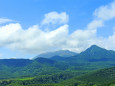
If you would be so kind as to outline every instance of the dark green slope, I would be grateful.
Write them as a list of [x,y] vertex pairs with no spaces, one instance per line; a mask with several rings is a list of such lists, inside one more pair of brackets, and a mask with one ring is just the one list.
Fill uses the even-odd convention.
[[72,72],[65,72],[57,73],[49,75],[44,75],[33,77],[19,78],[15,79],[3,80],[0,81],[0,86],[2,85],[7,86],[32,86],[30,85],[35,86],[37,85],[38,86],[56,86],[54,85],[59,86],[59,84],[58,83],[71,78],[75,76],[79,76],[83,74],[84,74],[84,72],[80,73],[81,72],[74,72],[70,71]]
[[41,74],[46,74],[58,72],[60,71],[60,69],[55,67],[54,64],[56,64],[56,61],[51,60],[49,59],[43,58],[39,58],[34,60],[22,59],[1,59],[0,62],[0,79],[13,78],[25,76],[33,76]]
[[53,65],[56,61],[54,60],[49,59],[45,58],[35,58],[37,59],[33,59],[40,63],[45,64],[45,63]]
[[6,59],[0,60],[1,64],[0,62],[0,79],[14,78],[19,77],[30,77],[38,75],[46,75],[50,74],[64,71],[69,68],[68,64],[66,64],[66,63],[53,60],[45,58],[37,58],[33,60],[23,59]]
[[15,73],[24,67],[32,63],[32,61],[28,59],[0,59],[0,79],[10,78],[14,77],[18,77],[21,76]]
[[33,60],[25,59],[0,59],[0,65],[3,65],[15,67],[22,67],[27,65],[31,63],[32,61]]
[[[99,70],[97,71],[91,72],[87,74],[83,75],[78,73],[79,72],[65,72],[49,75],[40,76],[36,77],[24,78],[18,79],[6,80],[2,80],[0,83],[1,86],[3,85],[6,86],[112,86],[112,85],[114,86],[115,82],[115,67],[111,67],[113,68],[108,68]],[[73,77],[75,78],[72,78]]]
[[62,82],[61,84],[67,85],[70,86],[68,85],[72,86],[76,86],[74,85],[78,86],[76,85],[83,86],[110,86],[111,84],[115,84],[115,67],[111,67],[113,68],[108,68],[93,72],[87,74],[79,77],[78,76],[75,78],[73,78],[69,80]]

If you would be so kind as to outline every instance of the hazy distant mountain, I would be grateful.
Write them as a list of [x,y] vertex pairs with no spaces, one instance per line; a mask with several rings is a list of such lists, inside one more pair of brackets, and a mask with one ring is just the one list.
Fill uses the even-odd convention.
[[54,56],[49,59],[60,61],[63,60],[67,59],[61,56]]
[[56,56],[66,57],[70,57],[76,55],[77,55],[77,53],[67,50],[58,50],[60,51],[49,52],[38,55],[36,58],[39,57],[50,58]]

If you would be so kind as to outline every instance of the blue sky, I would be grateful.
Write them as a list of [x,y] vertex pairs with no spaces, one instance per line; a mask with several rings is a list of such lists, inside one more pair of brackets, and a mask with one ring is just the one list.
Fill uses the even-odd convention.
[[[40,53],[45,52],[62,49],[68,49],[76,52],[80,52],[84,50],[88,47],[93,44],[96,44],[102,47],[109,49],[115,50],[114,46],[108,46],[109,42],[113,43],[110,45],[113,45],[115,41],[111,42],[110,40],[114,39],[114,37],[113,32],[114,34],[115,21],[114,16],[110,17],[109,16],[106,11],[110,10],[111,12],[110,14],[114,13],[112,12],[114,8],[109,9],[109,5],[110,3],[114,3],[114,0],[64,0],[14,0],[0,0],[0,18],[3,19],[8,19],[10,20],[0,24],[0,27],[4,27],[8,25],[10,26],[6,28],[12,28],[12,26],[16,27],[17,29],[20,28],[23,30],[17,30],[17,31],[19,35],[23,34],[27,34],[28,35],[24,35],[26,42],[24,42],[23,44],[22,39],[24,37],[20,38],[12,32],[14,38],[13,39],[14,41],[8,40],[7,41],[1,40],[1,44],[2,42],[4,43],[0,45],[0,52],[1,58],[31,58],[35,56]],[[69,17],[67,21],[66,19],[62,22],[62,17],[55,18],[59,21],[53,24],[42,24],[42,22],[46,17],[44,16],[48,14],[48,13],[57,14],[55,15],[61,16],[61,12],[65,18]],[[92,34],[89,35],[89,33],[94,33],[91,30],[87,29],[89,24],[96,20],[96,21],[100,21],[105,25],[101,25],[98,27],[94,27],[96,28],[96,32],[92,35]],[[102,10],[100,10],[102,6],[106,6],[104,7],[103,7],[105,15],[107,14],[108,19],[106,19],[98,14]],[[40,40],[44,38],[39,38],[43,35],[39,36],[34,34],[39,34],[43,33],[44,35],[43,36],[47,39],[45,40],[46,41]],[[36,30],[34,33],[30,33],[31,29],[29,33],[29,27]],[[79,33],[84,35],[88,33],[85,37],[84,36],[76,35],[74,34],[79,34]],[[99,10],[95,16],[94,13],[97,8]],[[26,44],[22,46],[25,46],[28,41],[28,46],[23,47],[19,45]],[[86,41],[92,42],[89,44],[83,43]],[[6,38],[12,38],[11,34]],[[49,42],[46,44],[42,45],[43,42]],[[39,44],[35,46],[42,46],[40,47],[36,47],[32,45]],[[40,29],[41,31],[40,33],[36,28]],[[21,42],[15,42],[19,39]],[[98,42],[100,43],[95,42],[94,40],[100,41]],[[62,30],[57,30],[61,28],[59,27],[62,27]],[[63,36],[62,37],[58,36],[58,34]],[[102,44],[107,41],[107,44]],[[90,38],[85,39],[86,36]],[[58,41],[55,43],[51,43],[55,41]],[[57,34],[56,37],[53,33]],[[63,39],[59,41],[60,37],[61,38]],[[51,23],[53,22],[51,21],[47,21]],[[5,37],[2,34],[1,37]],[[31,39],[27,39],[28,36]],[[15,24],[11,26],[10,25],[10,24]],[[61,34],[63,33],[68,33],[66,34]],[[36,36],[31,36],[33,34]],[[33,41],[33,38],[37,38],[35,39]],[[29,43],[31,45],[33,46],[29,46]],[[46,29],[47,30],[49,31],[47,33]],[[7,44],[5,46],[4,42],[5,43]],[[108,6],[108,8],[105,7]],[[63,23],[59,23],[59,22],[61,22]],[[63,28],[65,28],[67,29],[63,29]],[[26,31],[26,32],[23,31],[27,30]],[[56,12],[54,13],[51,12]],[[10,30],[11,31],[14,29]],[[63,32],[61,33],[58,32]],[[69,38],[67,39],[64,38]],[[31,41],[29,40],[32,39]],[[93,41],[91,40],[94,39]],[[18,47],[15,46],[20,46]]]
[[49,12],[55,11],[60,12],[66,12],[69,16],[69,24],[71,29],[70,30],[71,32],[79,28],[82,28],[86,26],[93,18],[92,13],[93,15],[94,10],[102,5],[105,5],[113,1],[113,0],[82,0],[51,0],[11,0],[13,1],[5,0],[0,0],[0,17],[4,18],[8,18],[16,21],[20,23],[25,29],[35,24],[39,24],[42,19],[43,19],[44,15],[45,14]]

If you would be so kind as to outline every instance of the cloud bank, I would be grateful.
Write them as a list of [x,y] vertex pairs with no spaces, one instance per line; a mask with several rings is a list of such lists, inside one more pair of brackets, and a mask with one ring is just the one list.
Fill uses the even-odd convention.
[[[104,22],[115,18],[115,1],[105,6],[102,6],[96,9],[93,14],[94,14],[94,20],[93,20],[88,24],[86,25],[85,29],[78,29],[69,35],[69,25],[67,24],[69,20],[69,15],[65,12],[60,13],[56,12],[52,12],[45,14],[44,18],[41,23],[40,25],[35,25],[27,29],[23,29],[21,25],[18,23],[11,23],[7,25],[0,27],[0,47],[6,47],[11,49],[16,50],[27,53],[36,54],[42,53],[44,52],[58,50],[63,49],[67,49],[72,51],[79,52],[83,51],[90,46],[94,44],[98,45],[104,48],[109,49],[115,50],[115,29],[113,26],[114,31],[113,34],[106,38],[102,37],[97,37],[97,31],[99,28],[104,26]],[[58,28],[54,29],[56,30],[49,31],[45,31],[40,28],[45,25],[50,25],[58,25]]]

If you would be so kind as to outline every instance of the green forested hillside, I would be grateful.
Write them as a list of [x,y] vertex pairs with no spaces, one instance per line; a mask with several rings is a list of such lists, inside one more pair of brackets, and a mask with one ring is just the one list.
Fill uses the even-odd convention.
[[13,86],[18,85],[27,85],[28,86],[28,85],[43,84],[58,84],[58,83],[71,78],[75,76],[79,76],[84,74],[86,72],[80,72],[70,71],[72,72],[68,71],[70,72],[64,72],[56,73],[49,75],[42,75],[33,77],[19,78],[4,80],[3,79],[0,83],[0,85],[9,85]]
[[[101,69],[101,70],[90,72],[86,74],[85,75],[82,71],[82,75],[80,72],[66,72],[58,73],[50,75],[45,75],[33,77],[24,78],[20,78],[7,80],[3,80],[0,82],[0,86],[114,86],[115,82],[115,67],[113,67],[111,68]],[[72,78],[73,77],[75,78]]]
[[115,67],[110,68],[102,69],[100,70],[88,73],[79,77],[78,76],[69,80],[62,82],[62,84],[66,85],[70,85],[71,86],[72,85],[73,86],[78,84],[80,86],[109,86],[113,84],[115,84]]

